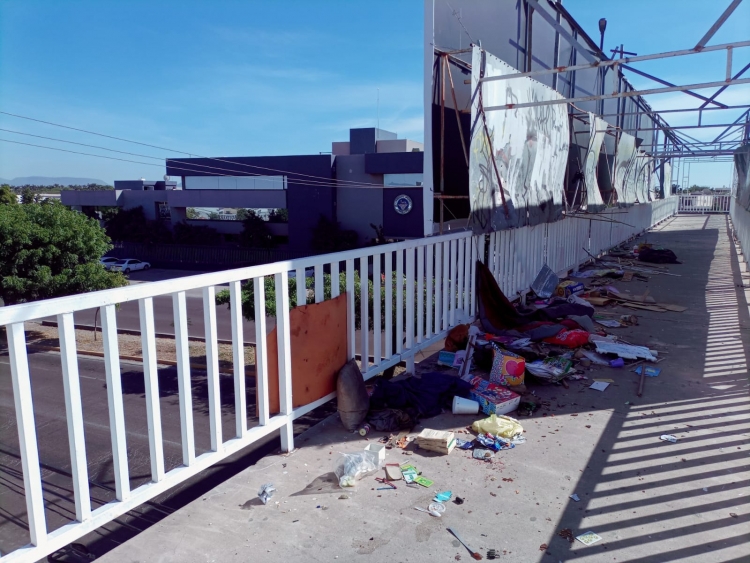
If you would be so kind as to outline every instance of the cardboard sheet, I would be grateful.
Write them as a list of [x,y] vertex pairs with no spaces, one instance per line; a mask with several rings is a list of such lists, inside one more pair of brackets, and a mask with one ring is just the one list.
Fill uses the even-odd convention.
[[[294,308],[290,312],[290,322],[292,373],[292,403],[295,408],[310,403],[336,390],[336,374],[347,361],[347,345],[346,334],[347,324],[346,294],[323,302]],[[269,396],[269,410],[272,415],[280,411],[279,400],[277,331],[275,327],[267,336]]]

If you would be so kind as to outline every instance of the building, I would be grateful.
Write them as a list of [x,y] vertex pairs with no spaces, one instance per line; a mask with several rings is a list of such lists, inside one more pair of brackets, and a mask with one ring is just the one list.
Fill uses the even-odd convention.
[[[398,138],[395,133],[374,128],[350,129],[349,142],[333,142],[331,154],[280,156],[261,156],[167,159],[166,176],[182,179],[180,189],[176,181],[116,181],[114,191],[64,191],[62,197],[63,203],[77,209],[116,206],[127,209],[142,206],[148,218],[169,221],[173,224],[181,221],[210,226],[223,233],[232,234],[241,232],[242,224],[223,214],[219,210],[284,208],[288,210],[288,223],[268,223],[275,236],[288,236],[290,249],[309,249],[312,230],[322,216],[341,223],[342,228],[354,230],[358,235],[360,244],[365,244],[376,235],[371,225],[382,226],[386,237],[400,239],[423,236],[423,144]],[[213,208],[221,215],[217,220],[188,219],[187,208]]]

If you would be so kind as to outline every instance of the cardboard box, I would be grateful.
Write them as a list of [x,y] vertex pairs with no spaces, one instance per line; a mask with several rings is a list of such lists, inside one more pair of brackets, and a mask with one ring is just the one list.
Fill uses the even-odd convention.
[[474,387],[469,397],[480,404],[480,408],[485,414],[489,415],[493,414],[502,415],[516,410],[520,402],[520,396],[509,389],[493,383],[488,382],[480,377],[475,377],[471,382]]
[[558,285],[555,292],[557,296],[566,298],[572,295],[583,293],[585,291],[585,287],[583,283],[579,282],[574,282],[569,280],[563,282]]

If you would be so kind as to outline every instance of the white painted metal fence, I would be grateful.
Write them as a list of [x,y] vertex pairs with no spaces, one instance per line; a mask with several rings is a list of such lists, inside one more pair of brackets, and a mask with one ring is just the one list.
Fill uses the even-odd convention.
[[[577,267],[588,258],[587,251],[597,254],[645,230],[676,212],[676,197],[598,215],[567,218],[556,223],[493,233],[487,237],[460,233],[228,271],[206,274],[0,308],[0,327],[7,328],[13,394],[18,430],[30,544],[0,558],[1,563],[36,561],[272,433],[280,431],[282,449],[293,450],[293,420],[334,398],[335,394],[293,409],[289,313],[290,295],[288,281],[292,272],[298,281],[305,278],[305,269],[314,270],[314,302],[325,300],[325,271],[331,272],[331,298],[339,295],[338,275],[343,264],[348,304],[348,357],[355,357],[358,338],[362,369],[367,379],[404,360],[412,368],[416,352],[439,340],[464,317],[476,316],[475,261],[485,259],[485,245],[488,240],[487,264],[510,299],[529,286],[545,261],[558,273]],[[57,317],[76,519],[54,530],[48,530],[26,342],[25,323],[52,315]],[[114,500],[93,508],[86,457],[103,453],[86,451],[73,312],[93,308],[101,310],[112,461],[115,485]],[[116,316],[116,305],[133,300],[139,304],[151,481],[131,490]],[[165,470],[154,323],[154,297],[170,296],[173,304],[182,454],[182,466]],[[196,455],[186,308],[186,291],[202,291],[207,368],[210,451]],[[234,438],[223,441],[219,379],[219,350],[217,340],[215,290],[220,283],[230,285],[234,378]],[[248,427],[245,387],[244,338],[240,304],[242,283],[254,283],[258,424]],[[268,364],[264,280],[273,276],[277,309],[280,414],[269,415]],[[359,272],[361,332],[358,337],[355,323],[355,272]],[[301,283],[297,290],[298,303],[307,303],[307,291]],[[381,287],[386,296],[381,307]],[[373,328],[368,330],[371,310]]]
[[683,194],[679,196],[678,213],[683,214],[727,213],[730,211],[730,201],[732,196],[729,194],[712,195],[714,194],[704,195]]
[[749,262],[748,257],[750,254],[750,212],[738,205],[736,199],[732,198],[731,203],[730,216],[735,237],[740,244],[745,262]]

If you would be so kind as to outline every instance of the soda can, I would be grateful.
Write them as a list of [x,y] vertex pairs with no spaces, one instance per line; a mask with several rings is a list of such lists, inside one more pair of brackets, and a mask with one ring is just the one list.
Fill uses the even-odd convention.
[[368,424],[364,424],[359,430],[359,434],[364,437],[368,435],[369,434],[371,430],[371,426]]

